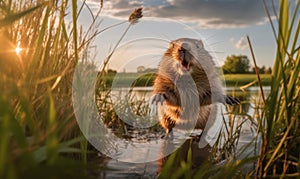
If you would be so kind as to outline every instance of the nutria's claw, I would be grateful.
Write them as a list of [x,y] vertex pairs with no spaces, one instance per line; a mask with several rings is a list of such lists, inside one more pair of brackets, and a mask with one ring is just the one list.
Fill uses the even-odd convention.
[[157,115],[158,111],[157,110],[157,105],[160,101],[161,105],[163,105],[163,102],[167,99],[165,94],[159,94],[161,93],[157,94],[151,97],[149,103],[150,103],[149,107],[150,105],[150,109],[148,114],[151,116],[153,116]]
[[240,104],[240,100],[231,96],[226,96],[225,99],[226,103],[231,105]]
[[162,106],[163,104],[163,102],[167,99],[165,94],[160,93],[155,95],[154,95],[152,100],[151,103],[152,105],[153,103],[158,104],[160,102]]

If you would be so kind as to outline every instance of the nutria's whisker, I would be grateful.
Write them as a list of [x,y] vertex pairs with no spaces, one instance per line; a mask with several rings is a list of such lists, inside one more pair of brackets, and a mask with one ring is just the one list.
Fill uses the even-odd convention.
[[218,34],[214,34],[212,35],[208,36],[210,37],[205,38],[205,41],[207,41],[211,39],[211,38],[215,38],[217,35]]
[[206,51],[210,53],[215,53],[224,54],[226,52],[216,51]]
[[207,45],[210,47],[220,44],[225,43],[225,41],[217,41],[219,42],[214,42],[210,44]]

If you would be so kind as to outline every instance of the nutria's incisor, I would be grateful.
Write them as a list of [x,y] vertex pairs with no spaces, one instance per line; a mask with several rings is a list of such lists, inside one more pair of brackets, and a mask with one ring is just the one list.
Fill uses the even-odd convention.
[[186,38],[181,38],[170,42],[170,45],[159,64],[158,70],[154,84],[154,95],[152,103],[161,103],[165,102],[166,107],[160,123],[165,130],[167,134],[171,132],[174,127],[186,125],[190,121],[195,121],[193,127],[200,129],[204,129],[211,111],[211,104],[217,102],[231,104],[238,104],[239,100],[235,98],[225,95],[213,61],[211,55],[205,50],[201,40]]

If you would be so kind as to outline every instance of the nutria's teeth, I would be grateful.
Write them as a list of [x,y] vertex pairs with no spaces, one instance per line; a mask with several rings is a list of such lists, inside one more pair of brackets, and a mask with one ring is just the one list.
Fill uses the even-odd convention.
[[184,69],[189,70],[190,65],[186,60],[182,60],[181,64]]
[[180,50],[178,51],[180,60],[183,61],[185,60],[185,54],[186,56],[185,51],[183,48],[182,50]]

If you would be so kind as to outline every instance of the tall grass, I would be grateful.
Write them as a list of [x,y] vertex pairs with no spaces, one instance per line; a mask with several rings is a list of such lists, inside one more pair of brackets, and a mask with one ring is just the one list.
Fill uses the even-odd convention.
[[[274,11],[278,25],[277,30],[273,24],[270,16],[269,16],[276,40],[277,48],[276,57],[272,75],[271,92],[267,99],[264,109],[261,122],[263,139],[263,144],[258,165],[257,175],[260,177],[273,176],[300,176],[299,166],[300,162],[299,158],[300,154],[300,138],[299,140],[300,128],[299,123],[300,113],[299,109],[300,103],[300,83],[299,79],[300,65],[299,37],[300,29],[300,24],[299,11],[300,1],[295,1],[296,5],[292,12],[291,5],[292,2],[281,0],[280,3],[279,15]],[[266,8],[266,11],[268,15],[270,10]]]
[[[72,81],[74,69],[78,62],[80,53],[90,42],[94,33],[90,29],[84,34],[77,31],[77,20],[81,10],[85,4],[83,0],[82,6],[77,7],[77,1],[60,0],[48,1],[40,0],[36,1],[16,0],[0,1],[0,37],[1,41],[0,48],[0,139],[0,178],[35,178],[39,177],[60,178],[65,176],[84,177],[88,176],[84,165],[87,159],[87,143],[77,127],[72,105]],[[67,21],[67,15],[71,11],[72,17]],[[15,50],[16,46],[22,49],[18,54]],[[79,36],[85,37],[80,40]]]
[[[89,170],[92,165],[86,165],[90,154],[95,155],[90,148],[90,146],[79,129],[74,113],[72,98],[72,85],[74,73],[77,65],[84,67],[94,67],[92,63],[87,63],[84,54],[88,49],[97,35],[111,28],[127,22],[129,23],[127,30],[142,17],[142,8],[138,8],[132,13],[127,21],[98,30],[100,15],[104,1],[100,0],[98,12],[92,12],[91,8],[86,4],[86,0],[81,1],[71,0],[55,0],[51,1],[43,0],[32,1],[28,0],[9,0],[0,2],[0,92],[0,178],[40,178],[44,177],[55,178],[71,177],[78,178],[90,177],[91,172]],[[78,23],[78,19],[85,7],[90,14],[91,22],[88,27],[82,28]],[[126,32],[121,35],[120,40],[115,47],[116,49]],[[105,75],[105,64],[100,74]],[[105,84],[100,84],[99,89],[105,88]],[[103,104],[109,104],[106,99]],[[106,113],[111,109],[106,107]],[[110,57],[104,62],[108,63]]]

